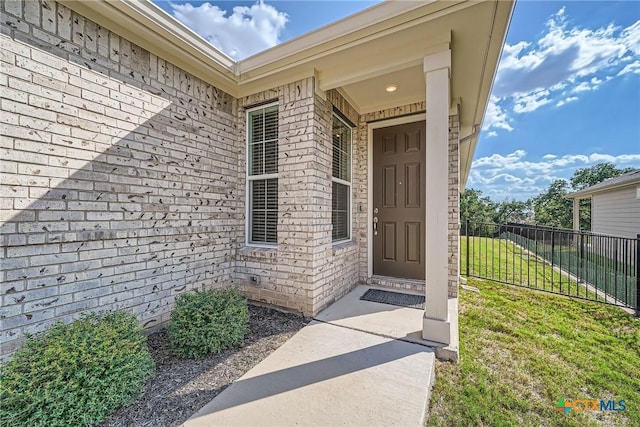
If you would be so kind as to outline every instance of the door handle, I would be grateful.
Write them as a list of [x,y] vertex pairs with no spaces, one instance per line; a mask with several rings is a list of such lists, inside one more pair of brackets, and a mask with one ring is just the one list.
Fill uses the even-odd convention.
[[373,218],[373,224],[374,236],[377,235],[377,229],[378,217],[376,216],[374,217]]

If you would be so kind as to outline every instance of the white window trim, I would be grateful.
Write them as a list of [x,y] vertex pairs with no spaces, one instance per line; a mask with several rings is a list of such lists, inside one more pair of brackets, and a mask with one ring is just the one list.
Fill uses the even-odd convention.
[[[345,126],[351,130],[351,140],[349,141],[350,151],[350,166],[349,175],[351,181],[346,181],[339,178],[333,177],[333,167],[331,175],[332,177],[331,181],[344,185],[348,187],[348,198],[349,202],[348,223],[347,225],[348,229],[348,238],[337,240],[332,240],[332,245],[337,245],[353,241],[352,240],[353,234],[352,230],[353,222],[353,193],[352,189],[353,175],[353,127],[333,111],[333,118],[336,118],[342,122]],[[332,186],[332,200],[333,198],[333,184]],[[332,151],[333,149],[333,139],[332,141]],[[332,233],[333,235],[333,228]]]
[[[251,189],[251,181],[258,180],[277,179],[279,173],[258,175],[250,175],[249,164],[250,166],[250,152],[249,148],[250,144],[250,130],[249,118],[251,112],[275,106],[280,106],[278,101],[249,108],[245,110],[245,197],[245,246],[250,247],[273,249],[277,247],[277,243],[251,242],[251,228],[252,230],[251,215],[252,198]],[[278,111],[278,120],[280,118]]]

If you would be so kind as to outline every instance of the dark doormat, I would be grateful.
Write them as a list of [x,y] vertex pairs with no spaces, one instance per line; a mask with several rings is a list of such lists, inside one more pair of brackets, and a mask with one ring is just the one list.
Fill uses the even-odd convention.
[[420,309],[425,309],[425,297],[420,295],[406,294],[397,292],[374,289],[368,289],[360,298],[360,300],[368,301],[387,304]]

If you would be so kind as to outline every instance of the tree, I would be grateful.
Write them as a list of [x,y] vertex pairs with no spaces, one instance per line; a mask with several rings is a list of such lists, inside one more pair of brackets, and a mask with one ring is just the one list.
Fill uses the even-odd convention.
[[587,187],[600,183],[607,179],[621,175],[635,170],[632,168],[618,169],[613,163],[604,163],[598,164],[588,168],[583,168],[576,170],[570,180],[571,186],[574,191],[578,191]]
[[514,223],[524,223],[528,222],[531,216],[530,201],[518,201],[514,199],[512,200],[506,200],[497,204],[496,207],[496,214],[493,221],[498,224],[502,224],[511,222]]
[[535,219],[536,223],[544,225],[562,228],[572,228],[572,202],[566,198],[568,193],[569,183],[561,179],[553,181],[547,191],[533,198],[532,201]]
[[[619,169],[613,164],[608,162],[595,165],[588,168],[583,168],[576,170],[570,180],[572,189],[578,191],[604,181],[604,180],[618,176],[635,170],[632,168]],[[587,230],[591,229],[591,199],[580,199],[579,217],[580,229]]]
[[[601,163],[591,167],[579,169],[575,171],[569,181],[559,179],[552,182],[547,190],[527,201],[507,200],[498,203],[483,195],[480,190],[468,189],[461,195],[460,204],[460,211],[461,221],[464,229],[467,219],[470,220],[470,234],[479,235],[481,229],[477,224],[484,223],[491,223],[502,224],[510,222],[525,223],[534,221],[538,224],[568,229],[573,228],[572,201],[566,198],[570,191],[577,191],[599,183],[607,179],[634,171],[633,168],[618,169],[611,163]],[[589,230],[591,220],[590,199],[582,199],[580,203],[580,229]]]
[[470,229],[468,230],[469,234],[478,235],[482,223],[492,223],[496,215],[496,204],[489,197],[483,196],[481,190],[471,189],[466,189],[461,195],[460,202],[460,217],[462,226],[464,231],[468,219]]

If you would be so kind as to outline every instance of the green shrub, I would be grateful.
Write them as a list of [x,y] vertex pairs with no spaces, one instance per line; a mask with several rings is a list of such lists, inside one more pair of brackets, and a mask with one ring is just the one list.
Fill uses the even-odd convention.
[[2,366],[0,376],[0,426],[69,426],[88,425],[101,422],[108,414],[138,397],[145,382],[154,373],[154,363],[146,345],[146,338],[142,333],[134,316],[121,312],[115,312],[105,315],[89,314],[67,325],[57,323],[44,333],[34,337],[28,336],[25,346]]
[[174,351],[181,356],[193,358],[203,357],[212,352],[217,353],[223,350],[237,345],[242,342],[248,330],[248,323],[249,317],[246,297],[236,288],[205,291],[181,294],[177,299],[175,308],[172,313],[168,332]]

